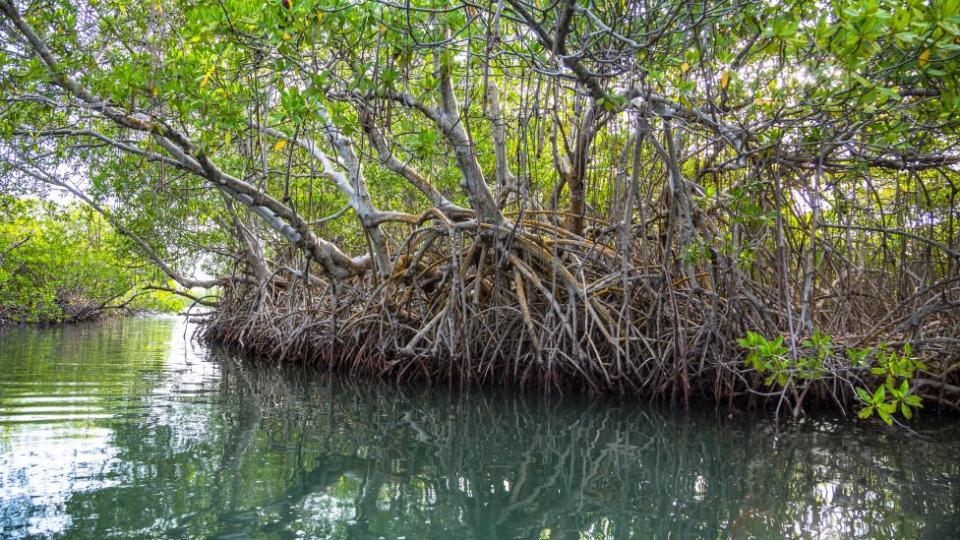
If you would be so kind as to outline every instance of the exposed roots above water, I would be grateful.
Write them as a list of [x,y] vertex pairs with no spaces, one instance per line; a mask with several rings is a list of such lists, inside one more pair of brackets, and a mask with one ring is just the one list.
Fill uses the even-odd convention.
[[[775,283],[765,284],[763,279],[745,279],[728,258],[717,255],[709,264],[673,266],[644,262],[662,259],[660,244],[637,242],[627,250],[615,243],[616,231],[596,240],[582,239],[544,221],[525,221],[511,230],[441,221],[413,233],[396,259],[393,275],[375,284],[370,276],[349,282],[328,282],[310,276],[228,288],[219,307],[205,322],[203,336],[279,362],[298,362],[360,374],[461,385],[484,384],[634,395],[688,402],[691,398],[736,403],[769,403],[797,414],[804,405],[827,404],[846,410],[855,397],[854,389],[873,378],[866,367],[851,365],[843,349],[912,343],[914,354],[926,361],[926,371],[918,376],[920,395],[955,409],[960,403],[960,344],[956,311],[960,279],[944,280],[883,312],[862,299],[883,296],[856,290],[854,306],[849,299],[825,299],[813,320],[834,339],[832,352],[823,359],[822,372],[815,378],[791,377],[786,385],[770,384],[766,377],[744,363],[745,351],[736,342],[749,331],[783,336],[792,322]],[[841,308],[878,314],[856,332],[842,329],[835,312]],[[798,342],[791,353],[804,354]]]

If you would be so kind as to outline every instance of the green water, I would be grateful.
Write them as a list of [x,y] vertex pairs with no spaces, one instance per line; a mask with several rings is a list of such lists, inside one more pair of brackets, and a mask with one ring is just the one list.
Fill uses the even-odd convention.
[[148,319],[52,329],[13,329],[0,333],[0,538],[485,538],[960,538],[960,431],[953,422],[931,419],[915,425],[916,433],[840,421],[810,420],[776,431],[766,416],[666,412],[647,405],[550,399],[493,392],[459,392],[358,381],[262,366],[242,366],[231,356],[189,342],[190,327],[175,319]]

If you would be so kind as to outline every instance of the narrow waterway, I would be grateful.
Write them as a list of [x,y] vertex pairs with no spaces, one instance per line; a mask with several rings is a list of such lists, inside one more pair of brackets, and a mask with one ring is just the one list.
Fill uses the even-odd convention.
[[960,538],[960,433],[955,420],[928,418],[911,425],[915,432],[822,417],[775,429],[767,415],[719,416],[711,411],[683,413],[645,405],[472,391],[406,387],[259,365],[243,365],[228,354],[190,342],[191,326],[173,318],[132,320],[48,329],[14,328],[0,332],[0,538],[450,538],[912,538]]

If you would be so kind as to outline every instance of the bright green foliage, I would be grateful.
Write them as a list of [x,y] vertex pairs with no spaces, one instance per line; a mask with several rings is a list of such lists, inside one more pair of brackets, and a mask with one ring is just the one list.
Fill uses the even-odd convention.
[[736,340],[739,345],[749,350],[745,362],[747,366],[761,374],[770,373],[765,379],[765,385],[770,386],[775,382],[782,387],[787,387],[791,379],[810,380],[819,379],[824,372],[824,363],[831,355],[831,339],[816,330],[811,337],[803,342],[803,351],[793,357],[784,342],[784,338],[779,336],[771,340],[755,332],[747,332],[747,337]]
[[845,352],[849,364],[853,367],[861,367],[867,365],[872,350],[869,348],[848,348]]
[[832,341],[830,337],[821,333],[819,330],[815,330],[811,337],[803,341],[803,348],[809,353],[799,357],[797,361],[797,367],[801,378],[813,380],[820,378],[824,370],[824,363],[829,359],[832,354]]
[[754,332],[748,332],[746,337],[738,340],[739,345],[750,350],[745,361],[747,366],[762,374],[772,372],[765,380],[765,384],[769,386],[775,381],[782,385],[786,385],[791,362],[782,335],[770,340]]
[[748,331],[746,337],[737,340],[738,344],[749,351],[745,359],[746,366],[760,374],[769,373],[764,382],[769,387],[775,382],[781,387],[788,388],[794,380],[817,381],[828,375],[839,376],[851,372],[867,371],[869,375],[880,378],[880,383],[873,392],[863,387],[856,387],[856,395],[865,405],[857,414],[862,419],[866,419],[875,414],[888,424],[893,424],[893,416],[898,412],[908,419],[912,418],[914,409],[922,407],[921,397],[911,393],[911,382],[918,370],[925,369],[924,364],[911,355],[912,350],[909,344],[905,345],[902,353],[887,350],[885,343],[873,348],[858,349],[854,348],[846,349],[846,364],[835,365],[829,374],[825,366],[826,362],[839,359],[833,352],[831,338],[815,329],[811,337],[804,340],[793,359],[782,335],[771,340],[755,332]]
[[925,368],[924,364],[911,355],[912,349],[910,345],[905,344],[902,353],[887,351],[885,346],[881,345],[877,348],[875,365],[869,369],[870,374],[879,377],[883,377],[883,381],[872,394],[867,389],[860,387],[856,388],[857,395],[866,405],[857,413],[860,418],[868,418],[875,413],[887,424],[892,424],[893,420],[892,416],[899,411],[905,418],[910,419],[913,415],[913,409],[922,407],[921,397],[911,394],[910,382],[917,371]]
[[148,294],[141,293],[138,288],[157,277],[157,271],[127,250],[125,239],[119,237],[99,215],[74,203],[63,207],[33,200],[4,197],[0,199],[0,321],[25,322],[55,322],[91,319],[118,308],[126,310],[176,311],[182,308],[182,300],[165,292],[153,291]]
[[864,389],[860,387],[856,389],[858,396],[867,406],[862,409],[858,412],[858,416],[862,419],[868,418],[875,413],[885,422],[889,425],[893,423],[892,415],[896,410],[896,406],[886,401],[886,397],[885,386],[879,386],[872,395]]

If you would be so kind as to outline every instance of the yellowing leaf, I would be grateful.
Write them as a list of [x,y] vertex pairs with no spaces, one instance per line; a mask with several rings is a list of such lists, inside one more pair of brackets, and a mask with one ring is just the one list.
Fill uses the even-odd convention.
[[274,145],[273,150],[276,151],[281,151],[286,147],[287,143],[286,139],[281,139]]
[[681,66],[681,71],[682,73],[686,73],[689,69],[690,67],[688,63],[686,62],[684,62]]
[[921,52],[918,58],[918,65],[923,66],[926,64],[929,59],[930,55],[930,51],[929,49],[925,49],[925,50]]
[[208,83],[214,72],[217,64],[212,64],[208,70],[205,74],[200,84],[201,89],[205,87]]
[[724,70],[721,75],[720,80],[720,85],[721,89],[726,89],[729,83],[730,79],[730,74],[728,70]]

